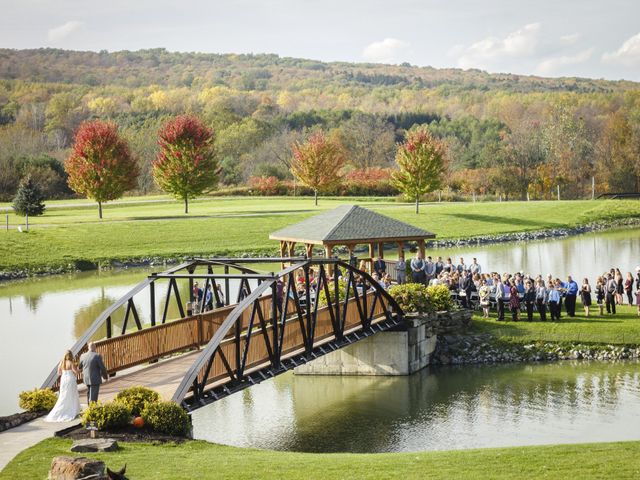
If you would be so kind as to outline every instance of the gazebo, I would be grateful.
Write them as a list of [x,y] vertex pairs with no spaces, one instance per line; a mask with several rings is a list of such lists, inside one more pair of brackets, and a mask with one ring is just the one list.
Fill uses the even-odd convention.
[[383,243],[396,243],[398,247],[398,255],[403,254],[406,242],[417,242],[419,250],[424,256],[425,246],[425,240],[435,238],[435,234],[422,229],[355,205],[342,205],[338,207],[277,231],[270,234],[269,239],[280,241],[280,257],[293,256],[296,244],[304,244],[307,257],[312,257],[314,244],[323,247],[327,258],[332,257],[334,246],[346,246],[351,257],[356,246],[366,244],[369,248],[369,269],[375,254],[376,244],[379,257],[384,258]]

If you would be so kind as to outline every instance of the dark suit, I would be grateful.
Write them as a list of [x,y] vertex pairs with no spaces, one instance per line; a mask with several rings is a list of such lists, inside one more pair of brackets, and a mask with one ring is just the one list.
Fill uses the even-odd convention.
[[380,259],[381,260],[376,260],[374,263],[374,271],[380,276],[384,275],[386,272],[386,263],[384,260]]
[[96,352],[89,351],[80,356],[79,369],[82,370],[83,381],[87,387],[87,402],[96,402],[98,398],[99,390],[103,377],[106,381],[108,377],[108,373],[102,359],[101,355]]

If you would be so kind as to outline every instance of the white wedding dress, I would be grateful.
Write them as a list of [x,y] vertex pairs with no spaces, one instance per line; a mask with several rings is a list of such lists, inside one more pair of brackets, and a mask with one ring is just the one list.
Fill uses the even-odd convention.
[[73,420],[79,415],[81,410],[76,378],[72,370],[64,370],[61,375],[59,392],[57,401],[54,407],[44,420],[48,422],[68,422]]

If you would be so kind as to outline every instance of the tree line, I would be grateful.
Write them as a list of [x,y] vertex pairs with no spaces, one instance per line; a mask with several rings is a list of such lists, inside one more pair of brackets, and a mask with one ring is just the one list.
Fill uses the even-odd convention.
[[215,134],[213,144],[219,164],[217,173],[221,190],[238,193],[281,193],[297,187],[290,166],[294,146],[321,131],[338,140],[343,150],[343,182],[326,190],[338,194],[394,194],[399,191],[392,180],[397,149],[414,126],[421,125],[447,146],[442,186],[450,194],[503,196],[509,198],[554,198],[559,185],[565,198],[583,198],[591,195],[591,183],[594,178],[597,192],[638,190],[640,186],[640,91],[636,83],[583,79],[548,79],[510,75],[490,75],[480,71],[440,70],[418,67],[316,62],[265,55],[226,55],[176,54],[158,50],[107,53],[75,52],[45,49],[29,51],[0,50],[0,199],[9,200],[15,196],[20,181],[28,177],[41,188],[46,198],[61,198],[72,195],[64,167],[80,124],[91,119],[115,123],[129,147],[139,173],[132,191],[141,195],[161,189],[153,174],[157,150],[157,133],[168,120],[180,114],[197,115]]

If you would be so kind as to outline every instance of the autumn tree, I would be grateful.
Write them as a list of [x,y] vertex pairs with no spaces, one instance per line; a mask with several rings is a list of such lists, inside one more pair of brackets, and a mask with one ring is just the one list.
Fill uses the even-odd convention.
[[158,134],[160,150],[153,164],[153,175],[158,185],[165,191],[184,201],[186,215],[188,212],[188,200],[216,187],[219,179],[219,169],[214,146],[214,134],[212,130],[202,123],[200,119],[191,115],[180,115],[170,120],[163,125]]
[[597,146],[598,157],[597,166],[597,176],[600,180],[600,186],[608,191],[619,192],[635,192],[640,191],[640,135],[634,131],[626,113],[620,111],[613,114],[608,118],[602,135]]
[[392,176],[392,183],[409,198],[415,200],[417,215],[419,211],[419,202],[422,195],[440,188],[445,167],[445,161],[447,150],[445,144],[430,134],[426,127],[418,127],[417,129],[409,131],[405,141],[397,147],[396,162],[398,169]]
[[322,132],[316,132],[303,142],[296,142],[292,146],[291,172],[296,179],[314,191],[314,200],[316,207],[318,203],[318,192],[326,190],[339,185],[342,180],[341,171],[345,163],[345,158],[342,145],[335,137],[328,136]]
[[138,174],[138,166],[130,151],[127,143],[119,134],[117,124],[110,122],[92,121],[81,124],[76,134],[72,152],[65,162],[65,169],[68,175],[68,184],[76,192],[97,201],[99,209],[99,218],[102,219],[102,203],[119,198],[127,191],[135,188]]

